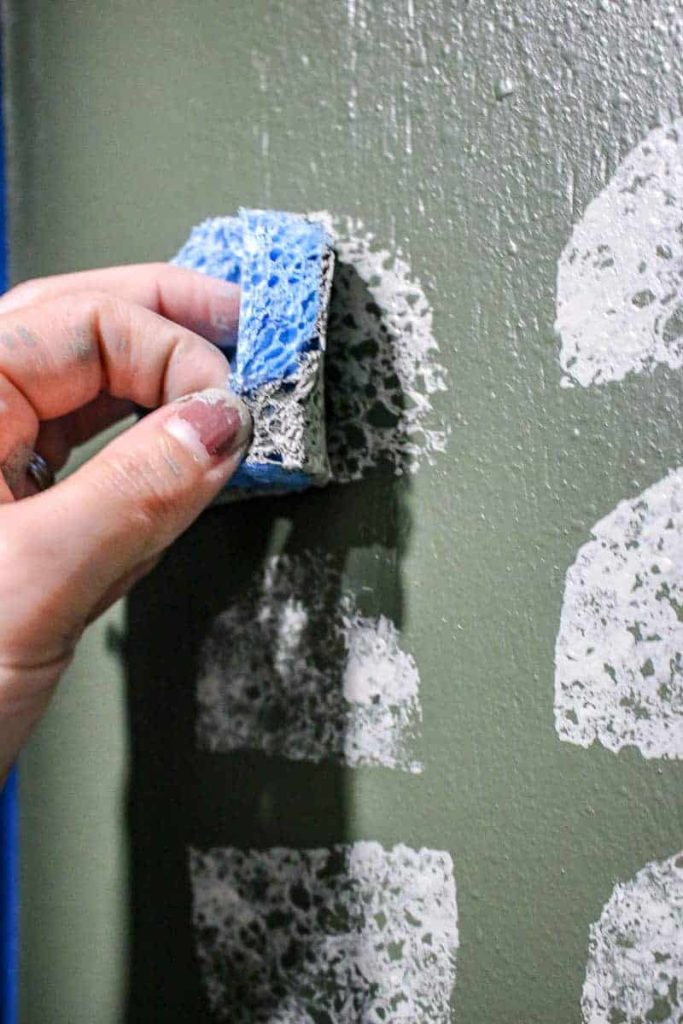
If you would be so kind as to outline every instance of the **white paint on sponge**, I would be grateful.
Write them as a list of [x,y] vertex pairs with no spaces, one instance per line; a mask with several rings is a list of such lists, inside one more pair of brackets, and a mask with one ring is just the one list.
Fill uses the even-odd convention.
[[647,1021],[663,1024],[680,1024],[683,1012],[683,853],[662,861],[649,862],[631,881],[616,886],[599,919],[590,929],[590,949],[581,1003],[584,1024],[642,1024]]
[[315,552],[273,557],[266,564],[262,577],[214,621],[205,645],[198,687],[198,739],[201,746],[214,753],[251,748],[295,760],[316,761],[331,760],[353,765],[380,765],[418,773],[422,767],[411,752],[421,718],[418,669],[412,656],[402,649],[397,628],[387,616],[363,616],[330,558]]
[[432,849],[415,850],[401,843],[389,850],[374,842],[362,841],[328,848],[244,850],[228,847],[190,851],[190,869],[197,954],[210,1004],[216,1018],[236,1024],[315,1024],[324,1020],[338,1024],[449,1023],[458,937],[456,890],[451,855]]
[[561,338],[560,362],[565,376],[562,384],[587,386],[608,383],[662,364],[675,368],[683,366],[683,124],[683,119],[676,119],[672,124],[655,129],[629,153],[603,191],[590,203],[561,255],[558,268],[556,328]]
[[592,528],[593,539],[583,546],[568,572],[555,654],[555,722],[560,738],[586,747],[596,740],[612,751],[635,745],[646,758],[683,758],[683,468],[678,468],[635,498],[624,501]]

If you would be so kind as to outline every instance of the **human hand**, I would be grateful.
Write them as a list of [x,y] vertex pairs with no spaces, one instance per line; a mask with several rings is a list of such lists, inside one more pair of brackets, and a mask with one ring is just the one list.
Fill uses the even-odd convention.
[[[246,407],[225,389],[230,370],[224,356],[212,343],[237,330],[239,288],[180,268],[155,263],[46,278],[21,285],[0,298],[0,782],[45,707],[85,627],[153,567],[169,544],[191,523],[233,474],[248,445],[252,425]],[[35,450],[54,471],[64,465],[71,449],[132,412],[134,405],[157,409],[115,439],[67,479],[40,493],[28,465]]]

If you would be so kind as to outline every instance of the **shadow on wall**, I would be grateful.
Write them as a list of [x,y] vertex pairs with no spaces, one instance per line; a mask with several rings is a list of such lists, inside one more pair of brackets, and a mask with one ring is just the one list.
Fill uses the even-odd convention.
[[[139,585],[129,599],[126,644],[131,751],[128,811],[131,851],[129,1022],[206,1020],[218,1009],[215,991],[210,1004],[198,963],[188,864],[189,849],[332,846],[350,838],[350,772],[342,690],[347,653],[340,633],[333,630],[348,595],[345,573],[353,550],[375,548],[381,552],[361,612],[387,615],[400,631],[403,606],[401,560],[410,529],[406,498],[410,479],[380,465],[356,482],[298,496],[256,499],[209,510],[179,541],[154,573]],[[221,955],[211,968],[219,972],[219,1019],[256,1020],[280,1006],[277,983],[260,989],[236,955]],[[333,366],[335,348],[355,338],[360,348],[377,343],[359,328],[374,303],[362,283],[347,266],[341,288],[336,277],[328,345]],[[285,988],[298,988],[290,967]],[[382,426],[386,429],[394,413],[387,409]]]

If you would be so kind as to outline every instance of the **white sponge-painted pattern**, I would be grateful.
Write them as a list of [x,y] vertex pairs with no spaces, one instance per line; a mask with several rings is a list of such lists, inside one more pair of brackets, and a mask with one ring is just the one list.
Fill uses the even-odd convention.
[[316,213],[334,239],[337,263],[329,315],[326,378],[328,413],[328,449],[334,477],[339,483],[360,479],[368,470],[385,463],[398,475],[416,471],[422,463],[432,463],[437,454],[445,450],[448,430],[433,406],[432,396],[446,389],[446,371],[439,361],[439,347],[433,333],[432,310],[422,286],[404,257],[379,247],[360,221],[332,217],[325,213]]
[[616,886],[599,919],[590,929],[590,949],[581,1004],[584,1024],[644,1024],[651,1021],[660,1024],[679,1024],[683,1015],[683,853],[665,860],[650,863],[630,881]]
[[563,385],[602,385],[661,364],[677,369],[683,365],[683,118],[653,130],[625,159],[603,191],[590,203],[563,252],[558,267],[556,328],[561,338],[560,363],[565,374]]
[[593,539],[582,547],[567,575],[559,633],[556,644],[555,707],[556,725],[560,738],[586,747],[596,740],[612,751],[635,745],[646,758],[682,758],[683,750],[683,469],[677,469],[634,499],[624,501],[592,528]]
[[418,669],[412,656],[402,649],[396,625],[384,615],[376,617],[362,615],[329,558],[312,552],[271,557],[257,583],[222,613],[213,624],[206,642],[198,685],[198,740],[201,747],[214,752],[253,749],[295,760],[318,761],[331,760],[353,765],[381,765],[413,772],[422,770],[412,751],[421,718]]
[[388,850],[376,842],[362,841],[328,848],[244,850],[227,847],[189,851],[197,954],[210,1005],[217,1019],[237,1024],[427,1024],[449,1024],[458,935],[456,891],[452,860],[448,853],[427,849],[414,850],[402,843]]

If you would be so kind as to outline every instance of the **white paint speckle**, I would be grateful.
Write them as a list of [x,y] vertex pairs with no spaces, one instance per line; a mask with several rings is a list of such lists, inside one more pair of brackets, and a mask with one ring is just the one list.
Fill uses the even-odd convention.
[[643,1024],[648,1021],[660,1024],[680,1024],[683,1012],[683,853],[663,861],[650,863],[637,874],[633,880],[616,886],[598,921],[590,930],[590,949],[581,1004],[584,1024]]
[[414,850],[402,844],[386,850],[376,842],[360,842],[307,850],[280,848],[242,851],[231,847],[189,851],[197,954],[210,1004],[216,1018],[236,1024],[395,1024],[449,1024],[458,937],[456,891],[451,855],[431,849]]
[[432,395],[446,389],[446,373],[438,358],[439,347],[433,333],[431,308],[421,284],[404,258],[378,247],[360,222],[319,213],[311,215],[323,220],[334,240],[337,262],[327,330],[326,381],[328,407],[328,446],[334,478],[341,483],[361,478],[367,470],[387,463],[396,474],[416,471],[421,463],[433,463],[435,455],[445,450],[448,428],[433,408]]
[[561,337],[560,363],[565,374],[563,385],[598,385],[624,379],[628,374],[648,370],[661,363],[675,369],[683,366],[683,118],[654,130],[627,156],[601,194],[590,203],[561,256],[558,267],[556,328]]
[[514,80],[507,76],[503,76],[496,81],[494,88],[495,97],[499,102],[509,97],[514,94],[516,86]]
[[612,751],[635,745],[646,758],[683,758],[683,469],[677,469],[634,499],[624,501],[592,528],[593,539],[583,546],[567,574],[560,627],[555,654],[555,722],[560,738],[586,747],[596,740]]
[[411,752],[421,718],[418,669],[412,656],[401,648],[397,627],[385,616],[362,616],[352,595],[343,588],[340,574],[330,558],[314,553],[271,557],[258,583],[226,609],[214,622],[205,645],[198,687],[198,739],[201,746],[216,753],[248,748],[297,760],[335,760],[351,765],[380,765],[415,772],[423,770]]

